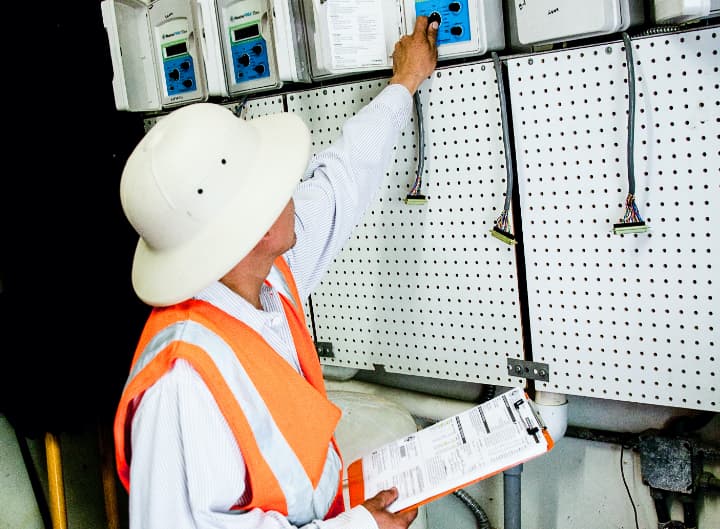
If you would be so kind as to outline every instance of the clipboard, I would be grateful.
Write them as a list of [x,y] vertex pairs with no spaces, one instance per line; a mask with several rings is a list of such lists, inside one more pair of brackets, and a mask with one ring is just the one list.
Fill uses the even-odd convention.
[[410,510],[532,459],[550,451],[554,443],[536,407],[522,388],[513,388],[495,398],[431,425],[414,433],[381,446],[350,463],[347,470],[350,507],[360,504],[380,491],[395,486],[399,493],[398,498],[388,508],[392,513]]

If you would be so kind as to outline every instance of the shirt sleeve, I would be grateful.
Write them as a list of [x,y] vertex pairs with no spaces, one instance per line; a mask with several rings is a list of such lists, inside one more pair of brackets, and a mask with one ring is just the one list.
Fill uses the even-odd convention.
[[[218,529],[294,529],[282,513],[257,509],[246,512],[231,511],[230,507],[240,501],[245,491],[246,466],[234,438],[212,395],[196,371],[186,361],[178,360],[172,369],[145,393],[133,419],[132,438],[132,463],[130,468],[129,515],[129,528]],[[364,507],[358,506],[329,521],[314,521],[303,527],[309,529],[378,529],[374,518]]]
[[315,154],[311,159],[307,171],[294,196],[296,214],[295,227],[297,242],[286,256],[293,271],[301,298],[305,299],[319,283],[355,227],[362,219],[372,201],[376,196],[388,170],[400,134],[410,121],[413,101],[410,92],[402,84],[389,84],[374,99],[344,123],[339,137],[327,148]]

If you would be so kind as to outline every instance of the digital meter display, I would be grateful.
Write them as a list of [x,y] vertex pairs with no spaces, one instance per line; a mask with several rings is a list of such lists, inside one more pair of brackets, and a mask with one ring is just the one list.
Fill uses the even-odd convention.
[[259,36],[259,27],[257,24],[232,29],[233,37],[233,41],[235,42],[253,37]]
[[183,41],[183,42],[178,43],[166,46],[164,49],[165,58],[173,57],[185,54],[188,52],[187,43]]

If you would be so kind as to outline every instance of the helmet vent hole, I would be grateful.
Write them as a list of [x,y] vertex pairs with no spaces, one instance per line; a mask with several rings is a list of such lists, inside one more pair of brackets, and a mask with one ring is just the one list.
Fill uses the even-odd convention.
[[224,157],[222,160],[221,158],[221,164],[224,165],[228,162],[227,161]]
[[202,195],[204,192],[203,188],[198,188],[197,191],[196,191],[198,195]]

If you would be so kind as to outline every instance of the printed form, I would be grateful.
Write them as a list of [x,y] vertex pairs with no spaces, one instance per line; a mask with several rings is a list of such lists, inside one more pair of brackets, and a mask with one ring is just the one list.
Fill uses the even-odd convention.
[[553,442],[531,401],[522,389],[514,388],[489,401],[441,421],[410,435],[379,447],[351,464],[348,468],[350,502],[353,507],[382,490],[397,486],[400,496],[389,508],[393,512],[415,507],[545,453],[552,448]]
[[332,69],[351,69],[376,66],[385,68],[388,59],[385,38],[385,32],[381,0],[336,0],[328,5],[327,14],[327,25],[329,30],[330,44],[332,52]]

